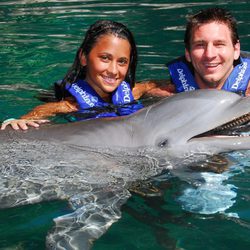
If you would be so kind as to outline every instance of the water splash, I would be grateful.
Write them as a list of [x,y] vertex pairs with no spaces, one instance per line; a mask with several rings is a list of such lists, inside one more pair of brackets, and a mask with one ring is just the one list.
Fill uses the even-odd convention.
[[230,177],[226,174],[202,173],[201,174],[205,182],[199,186],[195,188],[192,187],[185,189],[181,197],[178,199],[182,204],[183,209],[187,211],[192,212],[203,214],[211,214],[224,211],[229,208],[235,203],[235,199],[237,195],[235,186],[230,184],[224,184],[222,183]]
[[[238,164],[231,166],[229,170],[224,172],[220,174],[207,172],[201,173],[201,176],[204,182],[199,182],[199,184],[194,187],[190,187],[185,189],[182,194],[177,200],[182,204],[182,208],[187,211],[195,213],[204,214],[224,213],[228,209],[233,206],[236,201],[237,193],[237,186],[225,182],[230,178],[244,172],[244,166]],[[237,213],[228,213],[228,216],[238,217]],[[230,157],[235,157],[235,153],[231,153]]]

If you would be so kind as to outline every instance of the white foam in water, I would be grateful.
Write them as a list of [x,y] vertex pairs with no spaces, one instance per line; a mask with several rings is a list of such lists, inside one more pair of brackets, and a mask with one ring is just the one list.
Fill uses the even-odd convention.
[[237,195],[235,186],[231,184],[226,184],[222,182],[226,180],[232,175],[230,173],[226,172],[222,174],[208,173],[206,172],[201,174],[205,181],[200,186],[193,188],[187,188],[184,192],[182,196],[177,199],[182,203],[183,209],[187,211],[202,214],[213,214],[218,212],[222,212],[231,207],[235,203],[235,199]]

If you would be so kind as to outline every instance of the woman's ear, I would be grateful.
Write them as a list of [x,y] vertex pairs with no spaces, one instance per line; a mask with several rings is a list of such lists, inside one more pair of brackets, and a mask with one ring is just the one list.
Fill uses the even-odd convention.
[[80,49],[79,52],[78,56],[79,54],[79,60],[82,66],[86,66],[87,64],[86,56],[85,55],[82,51],[82,49]]

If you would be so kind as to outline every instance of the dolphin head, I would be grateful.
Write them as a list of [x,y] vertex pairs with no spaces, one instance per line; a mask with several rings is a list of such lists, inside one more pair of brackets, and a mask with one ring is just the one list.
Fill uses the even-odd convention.
[[145,109],[130,118],[137,119],[143,124],[137,132],[143,140],[139,141],[144,145],[150,145],[155,147],[164,148],[173,155],[180,154],[181,151],[184,154],[195,152],[199,152],[216,153],[226,151],[242,149],[250,149],[250,136],[227,135],[219,134],[226,127],[231,127],[232,124],[236,124],[248,121],[250,110],[250,97],[242,97],[234,93],[218,90],[198,90],[179,94],[164,99],[158,103]]

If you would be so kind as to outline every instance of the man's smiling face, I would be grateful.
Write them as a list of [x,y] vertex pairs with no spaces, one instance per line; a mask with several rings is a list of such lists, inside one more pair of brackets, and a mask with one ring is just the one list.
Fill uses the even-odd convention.
[[190,39],[190,49],[185,51],[186,59],[193,64],[194,70],[195,79],[200,88],[221,88],[233,69],[233,64],[234,60],[238,59],[240,54],[240,46],[239,42],[234,45],[232,41],[231,32],[227,25],[223,23],[215,22],[203,24],[198,27],[194,29],[192,36]]

